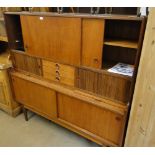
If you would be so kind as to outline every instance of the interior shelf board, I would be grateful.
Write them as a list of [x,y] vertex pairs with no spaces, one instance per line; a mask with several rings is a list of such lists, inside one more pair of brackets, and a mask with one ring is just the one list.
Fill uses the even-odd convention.
[[132,48],[137,49],[138,47],[138,43],[136,41],[122,40],[110,39],[106,39],[104,42],[105,45],[117,46],[121,47]]
[[0,36],[0,41],[3,41],[8,42],[8,40],[6,36]]

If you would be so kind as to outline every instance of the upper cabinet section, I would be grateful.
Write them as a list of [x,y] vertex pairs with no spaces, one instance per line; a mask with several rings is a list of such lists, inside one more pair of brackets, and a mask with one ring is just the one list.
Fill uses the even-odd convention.
[[37,56],[50,59],[54,61],[69,64],[76,65],[80,65],[80,60],[81,32],[81,19],[79,18],[56,17],[34,16],[20,15],[22,31],[23,32],[24,48],[26,52],[34,56]]
[[53,62],[76,66],[82,66],[99,69],[107,70],[107,66],[113,67],[116,63],[124,63],[132,65],[136,65],[136,60],[138,60],[143,38],[145,21],[144,17],[129,16],[111,15],[99,15],[77,14],[63,14],[41,13],[5,13],[5,20],[6,24],[9,43],[11,49],[18,50],[32,56],[42,58],[53,61]]

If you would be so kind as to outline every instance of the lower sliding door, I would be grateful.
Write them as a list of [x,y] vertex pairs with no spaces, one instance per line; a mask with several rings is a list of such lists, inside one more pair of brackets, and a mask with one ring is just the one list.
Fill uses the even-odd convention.
[[111,145],[118,146],[122,145],[122,141],[123,133],[124,128],[125,116],[118,114],[108,110],[86,102],[62,94],[58,94],[58,119],[64,123],[68,124],[68,125],[72,126],[72,125],[79,130],[81,127],[81,130],[86,132],[89,134],[94,135],[94,137],[98,138],[103,140],[103,143],[106,142]]
[[56,95],[55,91],[52,90],[43,86],[37,84],[30,81],[25,80],[17,77],[16,76],[12,76],[12,80],[14,92],[15,99],[22,104],[23,104],[27,107],[28,107],[33,110],[34,110],[39,113],[48,117],[49,118],[56,118],[57,114],[56,113]]

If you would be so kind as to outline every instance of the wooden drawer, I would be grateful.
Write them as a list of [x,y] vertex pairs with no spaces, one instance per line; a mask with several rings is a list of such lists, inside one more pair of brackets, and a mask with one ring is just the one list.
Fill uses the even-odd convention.
[[59,82],[65,84],[72,86],[74,86],[75,69],[75,68],[70,66],[61,64],[48,61],[44,60],[42,61],[43,71],[43,77],[47,79]]
[[56,118],[57,113],[56,112],[56,92],[51,89],[48,88],[32,82],[27,80],[22,79],[12,75],[11,74],[13,86],[13,90],[16,101],[17,101],[22,104],[23,104],[33,110],[36,111],[41,114],[50,119],[52,118]]
[[42,75],[41,64],[41,60],[38,58],[36,58],[20,53],[13,52],[11,53],[13,65],[16,69],[21,70],[32,73],[32,74],[41,75]]
[[111,74],[107,74],[103,72],[96,72],[91,70],[80,68],[79,67],[76,71],[76,75],[75,80],[76,78],[75,86],[81,89],[83,89],[94,93],[111,99],[123,102],[125,102],[125,103],[129,101],[130,87],[131,83],[130,79],[121,77],[122,76],[114,76]]
[[124,128],[125,118],[127,116],[115,113],[111,111],[95,105],[85,102],[75,98],[71,97],[58,93],[58,119],[64,123],[65,123],[89,134],[92,133],[93,136],[97,138],[98,137],[104,141],[103,143],[106,141],[112,145],[122,145],[122,140]]

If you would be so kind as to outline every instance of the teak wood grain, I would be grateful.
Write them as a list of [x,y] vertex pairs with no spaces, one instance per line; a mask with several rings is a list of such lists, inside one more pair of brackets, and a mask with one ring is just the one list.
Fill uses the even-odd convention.
[[40,76],[42,75],[41,64],[41,60],[39,58],[35,58],[24,54],[13,52],[11,52],[11,54],[13,65],[15,68],[21,70],[32,73],[33,74],[40,75]]
[[83,19],[82,22],[82,65],[84,66],[96,68],[101,68],[102,64],[102,51],[103,47],[104,31],[104,20],[98,19]]
[[121,139],[120,139],[122,132],[122,128],[124,123],[124,119],[123,116],[119,115],[101,108],[94,106],[82,101],[62,94],[58,94],[58,118],[75,125],[81,128],[89,131],[95,134],[96,135],[108,140],[116,144],[117,145],[121,145],[120,143]]
[[12,82],[14,91],[14,95],[16,100],[17,101],[22,104],[26,106],[28,106],[32,108],[33,109],[37,110],[37,111],[46,115],[52,118],[56,118],[57,114],[56,111],[56,94],[53,90],[34,83],[30,81],[27,81],[17,77],[13,76],[12,77]]
[[[23,56],[13,55],[13,62],[15,70],[11,74],[13,85],[13,90],[16,100],[21,103],[27,108],[51,120],[96,142],[112,146],[122,146],[125,133],[126,117],[131,99],[130,94],[133,94],[134,83],[138,66],[144,30],[145,21],[143,17],[115,16],[105,16],[69,14],[64,14],[60,15],[56,14],[24,13],[6,13],[5,16],[6,23],[12,23],[14,28],[18,24],[16,31],[14,31],[8,26],[9,41],[12,49],[20,50]],[[108,72],[107,68],[119,62],[121,62],[135,65],[134,77],[130,77]],[[104,41],[110,39],[110,43]],[[121,40],[121,42],[115,42],[115,40]]]
[[69,85],[70,86],[74,86],[75,70],[75,68],[71,66],[67,65],[64,65],[59,63],[55,63],[50,61],[44,60],[42,60],[43,76],[44,78],[55,81],[65,84]]
[[28,53],[32,54],[32,55],[50,59],[54,61],[61,62],[68,64],[76,65],[80,65],[81,49],[81,19],[79,18],[71,18],[55,17],[51,17],[29,16],[21,15],[21,22],[23,35],[25,50]]

